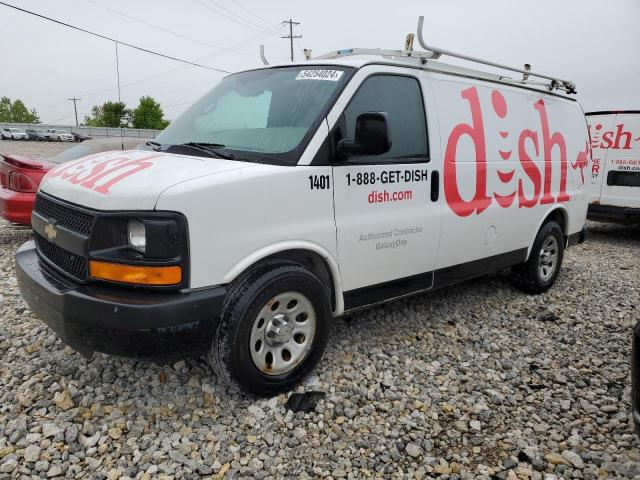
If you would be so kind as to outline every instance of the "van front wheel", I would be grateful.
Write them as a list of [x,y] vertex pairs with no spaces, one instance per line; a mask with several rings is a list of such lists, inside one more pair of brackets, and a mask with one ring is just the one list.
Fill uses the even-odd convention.
[[536,237],[528,260],[522,264],[512,267],[512,279],[515,287],[527,293],[540,294],[549,289],[555,282],[559,274],[563,259],[564,249],[564,234],[559,224],[553,221],[549,221],[543,225]]
[[328,322],[330,306],[327,292],[320,279],[303,266],[296,263],[268,262],[246,274],[232,284],[227,294],[220,319],[207,359],[219,380],[245,393],[260,395],[270,395],[291,389],[307,375],[321,359],[328,337]]

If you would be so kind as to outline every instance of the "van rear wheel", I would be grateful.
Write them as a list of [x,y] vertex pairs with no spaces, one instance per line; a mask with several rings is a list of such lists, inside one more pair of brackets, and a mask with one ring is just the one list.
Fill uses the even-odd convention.
[[270,395],[289,390],[305,378],[322,357],[328,338],[330,307],[328,292],[318,277],[299,263],[268,262],[249,272],[232,284],[227,294],[218,326],[207,358],[219,380],[244,393],[260,395]]
[[527,293],[538,294],[545,292],[554,284],[559,274],[563,259],[564,249],[564,235],[562,229],[556,221],[549,221],[542,226],[536,237],[528,260],[522,264],[512,267],[512,281],[517,288]]

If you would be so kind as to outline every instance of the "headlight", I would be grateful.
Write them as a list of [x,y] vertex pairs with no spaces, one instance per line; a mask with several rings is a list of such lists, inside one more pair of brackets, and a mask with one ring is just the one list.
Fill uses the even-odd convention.
[[88,254],[89,262],[89,275],[92,279],[120,283],[126,283],[160,287],[182,288],[188,286],[189,270],[189,262],[188,227],[186,217],[176,212],[133,211],[125,212],[98,214],[93,225]]
[[129,247],[143,254],[145,253],[146,247],[146,231],[144,223],[142,221],[135,219],[130,219],[128,222],[128,241]]

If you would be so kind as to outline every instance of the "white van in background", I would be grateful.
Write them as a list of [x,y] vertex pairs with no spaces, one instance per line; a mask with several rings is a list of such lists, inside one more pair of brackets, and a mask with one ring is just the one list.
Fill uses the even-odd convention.
[[640,111],[603,111],[586,113],[590,132],[593,158],[591,191],[588,218],[592,220],[625,223],[640,223]]

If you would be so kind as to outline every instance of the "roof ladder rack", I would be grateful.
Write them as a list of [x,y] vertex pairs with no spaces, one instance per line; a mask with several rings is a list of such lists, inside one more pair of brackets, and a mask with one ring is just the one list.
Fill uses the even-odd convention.
[[[437,58],[442,55],[445,55],[505,70],[507,70],[523,74],[523,80],[516,80],[505,77],[501,80],[514,83],[525,84],[543,85],[552,90],[556,89],[563,90],[569,94],[573,94],[577,93],[575,84],[571,81],[553,77],[533,72],[527,64],[524,69],[517,68],[458,53],[428,45],[424,41],[422,31],[423,31],[424,17],[420,16],[418,21],[417,32],[418,41],[422,48],[434,54],[433,58]],[[549,83],[532,82],[528,80],[529,76],[549,80]]]
[[316,59],[334,59],[349,56],[356,56],[360,55],[367,56],[379,56],[391,59],[408,59],[413,58],[424,61],[431,59],[437,59],[439,55],[433,52],[423,52],[407,50],[372,49],[366,48],[349,48],[330,52],[313,58]]

